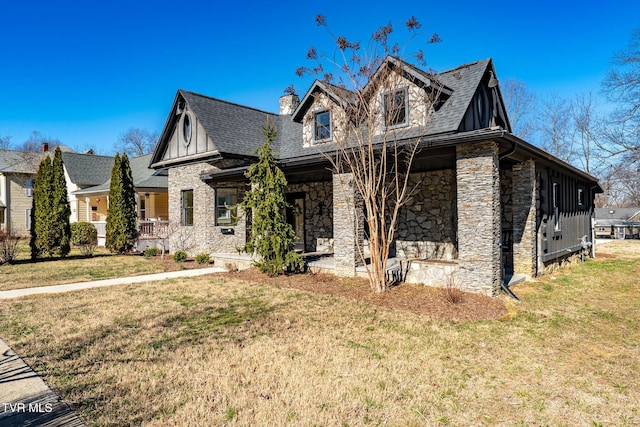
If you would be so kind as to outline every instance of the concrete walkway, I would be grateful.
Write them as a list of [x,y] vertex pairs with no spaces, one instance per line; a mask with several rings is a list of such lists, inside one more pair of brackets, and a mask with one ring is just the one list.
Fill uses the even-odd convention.
[[[7,427],[30,426],[56,426],[81,427],[85,425],[61,398],[47,386],[44,382],[5,342],[0,339],[0,426]],[[168,279],[184,277],[191,277],[227,271],[225,269],[216,267],[186,270],[96,281],[2,291],[0,291],[0,299],[9,299],[32,295],[65,292],[83,289],[133,283],[153,282]]]
[[124,284],[151,282],[168,279],[184,277],[191,277],[215,273],[224,272],[227,270],[219,267],[210,267],[208,268],[194,269],[135,276],[123,278],[106,279],[97,281],[81,282],[68,284],[49,286],[0,291],[0,299],[9,299],[38,294],[57,293],[73,291],[83,289],[108,286]]

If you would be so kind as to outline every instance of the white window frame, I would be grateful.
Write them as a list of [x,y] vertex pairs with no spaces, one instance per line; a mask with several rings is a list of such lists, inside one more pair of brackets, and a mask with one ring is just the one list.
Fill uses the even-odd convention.
[[[392,129],[397,128],[404,127],[408,126],[409,122],[409,99],[408,86],[403,87],[395,89],[382,93],[383,118],[384,124],[384,129]],[[401,122],[393,123],[389,123],[389,113],[387,109],[389,104],[387,101],[387,97],[392,96],[394,97],[394,107],[395,105],[395,98],[398,93],[402,93],[404,101],[404,120]]]
[[32,178],[27,178],[25,182],[25,193],[26,197],[33,197],[34,185],[34,181],[36,181]]

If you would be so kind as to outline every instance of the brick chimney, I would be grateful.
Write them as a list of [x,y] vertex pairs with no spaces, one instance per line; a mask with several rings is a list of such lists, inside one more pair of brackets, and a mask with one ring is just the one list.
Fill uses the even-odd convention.
[[44,153],[49,151],[49,143],[47,142],[43,142],[41,145],[41,152]]
[[280,107],[280,115],[292,115],[295,110],[298,106],[300,102],[300,100],[297,94],[286,94],[288,95],[281,96],[279,101]]

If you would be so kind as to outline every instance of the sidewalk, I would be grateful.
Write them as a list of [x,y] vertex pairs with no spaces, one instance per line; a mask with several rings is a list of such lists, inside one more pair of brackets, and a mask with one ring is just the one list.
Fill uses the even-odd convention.
[[[85,425],[61,398],[48,387],[40,377],[10,348],[0,338],[0,425],[4,427],[35,426],[50,426],[81,427]],[[177,271],[88,282],[20,289],[5,291],[0,291],[0,299],[9,299],[32,295],[41,294],[66,292],[83,289],[133,283],[151,282],[181,277],[191,277],[227,271],[218,267],[207,268]]]
[[106,279],[97,281],[83,282],[59,285],[19,289],[4,291],[0,291],[0,299],[9,299],[38,294],[57,293],[73,291],[83,289],[124,284],[138,283],[162,280],[181,277],[192,277],[214,273],[224,272],[227,270],[219,267],[210,267],[208,268],[194,269],[135,276],[123,278]]

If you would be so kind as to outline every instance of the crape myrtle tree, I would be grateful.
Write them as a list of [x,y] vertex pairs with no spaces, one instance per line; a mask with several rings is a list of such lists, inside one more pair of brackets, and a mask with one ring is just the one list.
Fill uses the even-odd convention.
[[[321,54],[312,46],[307,53],[307,59],[314,65],[297,69],[298,76],[313,75],[322,83],[329,97],[340,101],[327,103],[332,119],[332,148],[327,155],[342,191],[352,207],[349,217],[355,236],[364,236],[363,240],[356,238],[356,246],[361,262],[365,265],[371,287],[376,293],[388,290],[392,280],[387,274],[387,265],[400,212],[417,187],[409,180],[409,171],[421,144],[421,138],[402,139],[397,132],[397,123],[408,122],[411,118],[403,116],[409,112],[404,107],[408,93],[397,89],[407,86],[402,80],[398,58],[404,56],[410,41],[421,38],[421,25],[413,16],[404,24],[410,35],[402,47],[391,40],[394,27],[390,23],[375,31],[367,45],[332,35],[324,16],[317,15],[316,24],[325,28],[335,43],[334,51],[329,54]],[[424,107],[417,126],[426,126],[443,87],[432,77],[432,87],[426,89],[419,100]],[[423,68],[426,64],[423,51],[419,50],[411,55]],[[425,38],[427,45],[441,41],[437,34]]]
[[295,233],[291,224],[287,223],[285,215],[286,208],[290,207],[286,200],[285,190],[287,183],[284,173],[277,167],[275,157],[271,146],[276,137],[276,129],[268,120],[263,130],[266,142],[255,152],[259,157],[258,162],[250,166],[245,174],[252,188],[247,191],[241,204],[243,211],[252,215],[252,221],[249,238],[244,248],[247,253],[256,253],[259,257],[255,264],[263,272],[273,275],[278,275],[288,271],[301,271],[303,267],[303,259],[294,251]]
[[30,241],[31,255],[33,259],[45,256],[66,256],[70,251],[70,239],[71,235],[69,219],[70,215],[70,208],[67,197],[67,189],[64,174],[64,167],[60,148],[56,147],[53,163],[48,155],[41,162],[36,177],[32,202],[31,221],[31,237]]
[[109,195],[109,205],[106,226],[106,238],[105,245],[111,252],[122,253],[129,252],[133,247],[136,241],[138,235],[137,224],[137,210],[131,169],[126,153],[122,154],[116,153],[112,170]]

